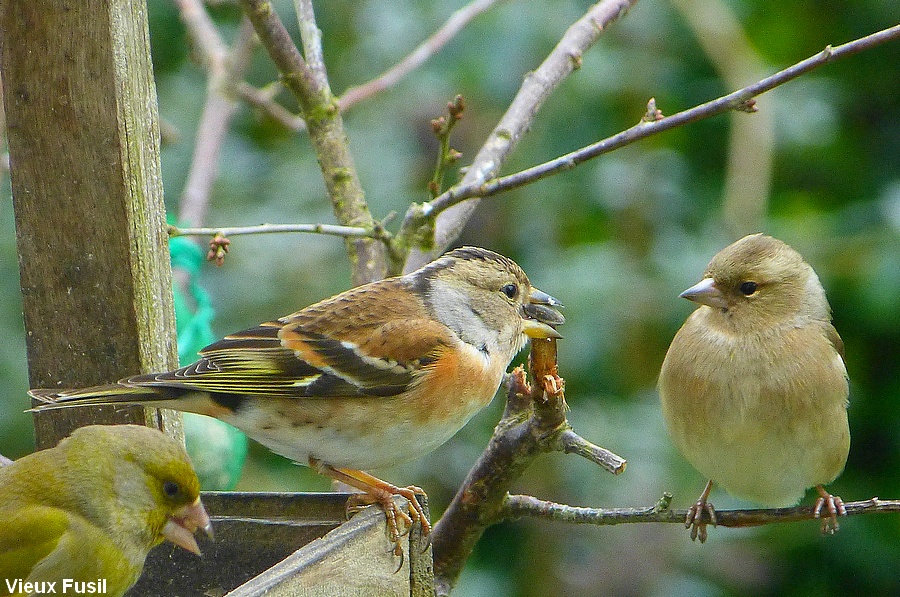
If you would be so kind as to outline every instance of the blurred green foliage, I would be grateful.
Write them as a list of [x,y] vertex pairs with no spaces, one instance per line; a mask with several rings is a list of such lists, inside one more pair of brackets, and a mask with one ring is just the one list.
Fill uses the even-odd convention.
[[[483,202],[460,241],[505,252],[522,264],[534,283],[567,305],[560,359],[576,431],[630,459],[627,472],[616,479],[574,456],[546,455],[531,468],[514,490],[576,505],[623,506],[652,504],[666,490],[674,492],[676,508],[690,504],[705,482],[673,449],[662,426],[654,384],[667,344],[692,307],[676,295],[697,280],[710,256],[735,239],[734,228],[762,229],[796,247],[817,270],[828,292],[836,325],[846,344],[851,383],[852,450],[846,471],[831,488],[847,500],[900,497],[900,283],[900,45],[895,42],[821,68],[758,99],[759,109],[775,117],[774,167],[765,218],[757,222],[727,222],[722,210],[732,118],[753,119],[758,115],[725,116],[687,126],[594,160],[577,169]],[[900,595],[900,518],[883,515],[848,518],[836,536],[822,539],[815,523],[770,526],[751,530],[713,530],[707,546],[694,545],[678,525],[635,525],[589,529],[522,520],[490,529],[460,581],[459,595]],[[376,218],[425,199],[436,146],[428,125],[456,92],[465,95],[468,108],[453,138],[466,164],[507,106],[526,72],[535,68],[588,3],[552,1],[540,3],[508,2],[478,19],[434,59],[396,87],[352,108],[344,118],[364,187]],[[582,67],[548,101],[504,172],[534,165],[637,123],[650,96],[667,115],[730,91],[680,12],[663,0],[642,0],[585,55]],[[310,235],[234,237],[224,268],[205,267],[200,280],[212,295],[217,336],[287,313],[348,287],[349,273],[341,240]],[[316,164],[305,135],[293,135],[247,107],[242,107],[224,149],[208,225],[333,221]],[[463,2],[345,0],[316,4],[333,88],[337,92],[377,75],[409,52]],[[892,25],[898,17],[896,0],[726,0],[769,74],[823,49]],[[174,209],[185,181],[206,84],[172,2],[148,1],[161,116],[181,134],[162,151],[167,204]],[[17,458],[33,448],[26,396],[27,375],[8,178],[0,202],[0,354],[0,453]],[[380,473],[396,483],[417,483],[428,491],[437,516],[488,439],[502,409],[499,399],[446,446],[418,461]],[[253,446],[239,489],[319,490],[329,482]],[[234,38],[239,15],[233,5],[210,9],[227,38]],[[248,79],[260,87],[275,79],[274,69],[259,50]],[[746,506],[717,491],[712,498],[719,507]],[[293,32],[289,1],[276,4]]]

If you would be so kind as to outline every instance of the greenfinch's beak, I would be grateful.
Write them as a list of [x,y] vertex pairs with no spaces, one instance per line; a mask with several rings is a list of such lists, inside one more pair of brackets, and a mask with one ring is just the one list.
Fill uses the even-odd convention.
[[553,338],[558,339],[563,337],[552,326],[558,326],[565,322],[563,315],[557,311],[555,307],[563,307],[559,300],[537,289],[532,289],[528,302],[522,307],[526,317],[523,323],[523,333],[532,338]]
[[199,547],[194,537],[194,533],[198,528],[203,530],[209,537],[213,538],[212,526],[208,515],[199,497],[192,504],[184,506],[174,512],[165,525],[162,531],[163,537],[167,540],[197,555],[201,555]]
[[716,308],[724,309],[729,306],[723,294],[715,284],[714,278],[705,278],[698,283],[682,292],[679,297],[683,298],[705,305]]

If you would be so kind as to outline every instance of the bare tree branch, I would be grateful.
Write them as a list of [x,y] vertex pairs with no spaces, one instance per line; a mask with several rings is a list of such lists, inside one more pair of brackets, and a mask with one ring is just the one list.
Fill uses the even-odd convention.
[[341,111],[345,111],[355,104],[395,85],[412,71],[423,64],[434,55],[450,41],[476,17],[485,12],[501,0],[475,0],[453,13],[443,26],[421,44],[410,54],[394,66],[373,80],[347,89],[338,100]]
[[600,460],[618,463],[605,468],[619,473],[626,467],[623,459],[584,440],[576,441],[565,415],[567,408],[563,391],[564,382],[557,374],[555,340],[533,340],[530,360],[532,386],[526,384],[524,370],[520,367],[516,368],[509,378],[506,409],[486,449],[472,469],[434,529],[432,534],[436,591],[439,596],[449,594],[473,548],[487,527],[498,521],[510,486],[540,453],[564,449],[564,445],[577,446],[573,451],[584,456],[605,452],[608,456]]
[[625,471],[626,465],[626,460],[606,449],[595,445],[581,437],[571,429],[567,429],[559,435],[554,449],[566,453],[572,453],[587,459],[614,474],[619,474]]
[[302,117],[298,116],[274,101],[273,93],[267,89],[260,89],[243,82],[238,85],[237,92],[242,99],[277,122],[286,129],[295,132],[301,132],[306,130],[306,124]]
[[[476,156],[458,187],[463,188],[477,188],[495,177],[522,136],[529,128],[542,104],[563,80],[581,65],[583,55],[597,40],[606,27],[624,14],[638,0],[603,0],[593,6],[567,30],[557,45],[538,68],[527,76],[512,103]],[[401,251],[409,250],[404,270],[411,271],[430,261],[443,251],[458,235],[476,207],[478,202],[473,200],[443,211],[436,217],[432,210],[434,202],[413,206],[408,212],[398,238]],[[425,239],[418,229],[434,224],[433,235],[429,233],[430,239]],[[474,193],[465,198],[475,198]]]
[[[328,85],[327,78],[318,76],[301,55],[271,4],[265,0],[241,0],[241,6],[250,19],[261,41],[281,74],[285,85],[296,97],[300,105],[323,177],[332,208],[340,224],[353,227],[374,228],[374,222],[364,195],[350,150],[339,109]],[[385,247],[382,243],[366,238],[347,238],[345,242],[351,263],[353,283],[360,284],[383,278],[386,271]]]
[[196,47],[201,62],[210,70],[221,69],[228,51],[226,45],[208,14],[202,2],[198,0],[174,0],[179,12],[182,21],[185,25],[192,40]]
[[382,239],[387,237],[388,233],[378,226],[372,229],[325,224],[264,224],[256,226],[228,227],[206,227],[182,228],[174,226],[168,226],[169,237],[184,236],[213,236],[217,235],[228,236],[274,233],[312,233],[338,236],[348,238],[371,238]]
[[[618,508],[610,509],[575,507],[542,500],[526,495],[507,495],[498,514],[504,519],[511,520],[527,517],[574,524],[611,525],[630,523],[684,523],[688,510],[670,510],[668,506],[671,496],[667,494],[656,506],[637,508]],[[716,510],[717,526],[730,527],[750,527],[782,522],[793,522],[816,519],[813,506],[799,506],[788,508],[732,510]],[[847,516],[864,514],[900,512],[900,500],[882,500],[875,497],[868,500],[846,503]]]
[[407,219],[430,217],[474,197],[484,198],[505,191],[520,187],[545,177],[570,169],[588,160],[650,136],[679,126],[733,110],[755,112],[755,104],[753,98],[834,60],[846,57],[900,37],[900,24],[837,47],[828,46],[821,52],[773,75],[732,93],[668,117],[663,117],[654,121],[643,120],[634,126],[608,138],[555,159],[513,174],[480,183],[462,183],[450,189],[432,201],[420,206],[419,214],[407,214]]

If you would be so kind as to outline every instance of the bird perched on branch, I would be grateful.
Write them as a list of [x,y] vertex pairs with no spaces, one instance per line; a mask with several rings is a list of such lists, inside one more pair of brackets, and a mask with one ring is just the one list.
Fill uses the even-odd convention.
[[830,515],[822,520],[823,533],[837,530],[837,515],[845,514],[842,500],[824,490],[844,469],[850,445],[847,411],[849,389],[841,339],[832,324],[829,304],[817,275],[796,251],[781,241],[760,233],[742,238],[718,253],[709,263],[701,281],[679,295],[701,305],[688,318],[671,343],[662,366],[658,386],[665,420],[671,439],[688,461],[710,480],[685,521],[693,537],[705,541],[707,535],[704,511],[715,525],[715,511],[707,499],[714,482],[733,495],[771,508],[798,504],[809,487],[817,488],[816,517],[824,507]]
[[[33,390],[31,395],[44,402],[37,410],[88,404],[137,403],[209,415],[233,425],[273,451],[363,491],[384,508],[396,554],[401,555],[397,520],[421,523],[426,533],[431,529],[414,494],[424,492],[416,487],[398,488],[359,470],[388,466],[424,455],[444,443],[492,399],[512,358],[523,348],[528,338],[560,338],[554,327],[565,320],[555,309],[559,302],[532,286],[522,269],[512,260],[482,248],[464,247],[450,252],[415,272],[357,287],[279,319],[228,336],[201,351],[201,360],[175,371],[131,377],[112,385],[73,391]],[[395,506],[392,497],[400,494],[409,501],[409,516]]]
[[211,534],[210,521],[199,497],[199,483],[183,446],[155,429],[135,425],[80,427],[53,448],[29,455],[0,468],[0,580],[0,596],[13,594],[94,592],[119,597],[138,580],[149,550],[164,539],[200,555],[193,533],[198,527]]

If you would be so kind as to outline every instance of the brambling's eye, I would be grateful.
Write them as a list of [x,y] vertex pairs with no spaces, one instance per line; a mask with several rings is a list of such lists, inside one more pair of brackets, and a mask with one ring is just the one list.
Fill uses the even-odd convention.
[[519,289],[517,285],[511,283],[505,285],[500,289],[502,293],[506,295],[510,299],[514,299],[518,294]]
[[745,295],[749,296],[755,293],[757,289],[757,283],[750,281],[746,281],[739,286],[739,290]]
[[163,485],[163,490],[165,494],[169,497],[175,497],[180,491],[180,487],[178,483],[171,481],[166,481]]

